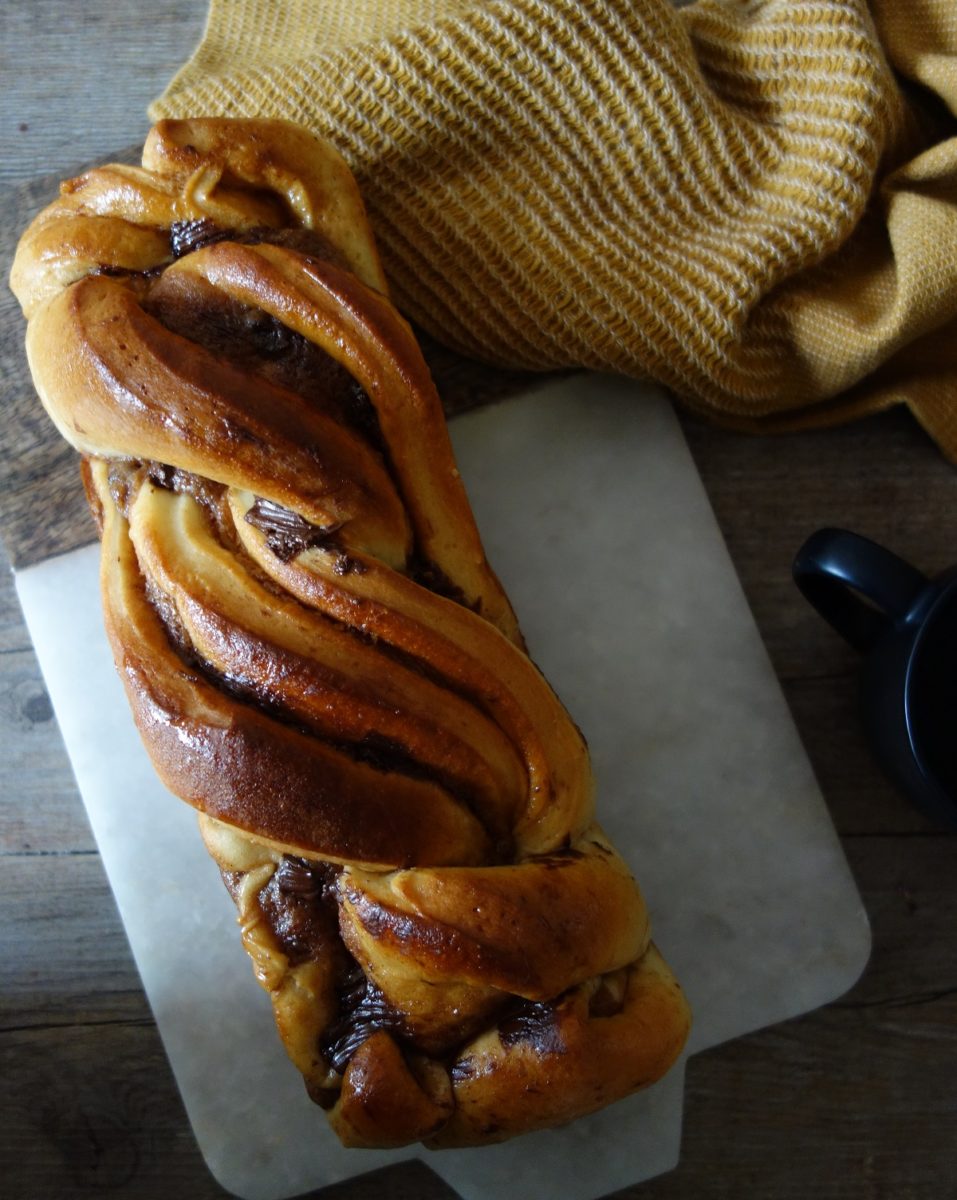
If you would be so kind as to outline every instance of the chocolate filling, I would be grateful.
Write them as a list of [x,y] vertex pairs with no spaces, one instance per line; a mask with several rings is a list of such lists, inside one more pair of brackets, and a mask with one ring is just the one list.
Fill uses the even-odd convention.
[[[263,914],[292,966],[320,957],[332,960],[338,976],[339,1015],[323,1036],[320,1049],[333,1069],[341,1074],[357,1049],[373,1033],[382,1028],[402,1038],[405,1026],[403,1017],[367,977],[342,943],[339,932],[336,881],[342,868],[332,863],[284,856],[269,882],[260,892],[258,898]],[[235,899],[241,875],[224,872],[224,881]],[[325,1105],[327,1097],[312,1097]]]
[[500,1040],[504,1046],[510,1047],[520,1042],[528,1042],[543,1050],[554,1050],[558,1042],[557,1015],[555,1005],[549,1002],[522,1001],[510,1015],[500,1022],[498,1028]]
[[[268,313],[231,299],[201,279],[184,280],[171,273],[151,284],[143,298],[143,307],[169,330],[200,345],[239,368],[262,375],[272,383],[292,391],[315,404],[361,436],[375,449],[384,454],[385,446],[374,405],[352,375],[324,351]],[[225,241],[248,245],[267,243],[291,249],[309,259],[327,261],[345,270],[351,269],[341,254],[322,234],[310,229],[258,227],[247,230],[226,230],[207,218],[175,222],[170,229],[171,255],[177,259],[213,243]]]
[[[342,525],[322,527],[312,524],[300,515],[273,501],[258,498],[245,515],[244,520],[265,533],[267,546],[283,562],[288,562],[307,549],[317,547],[337,552],[333,567],[336,575],[361,574],[368,570],[362,560],[349,554],[341,548],[335,537]],[[469,603],[464,593],[438,566],[421,557],[413,556],[407,565],[407,573],[415,582],[436,594],[477,612],[478,605]]]
[[189,495],[201,505],[220,540],[224,540],[225,531],[232,528],[226,500],[226,487],[207,478],[160,462],[151,461],[144,464],[146,476],[155,486],[180,494]]
[[[324,1033],[319,1048],[332,1069],[341,1075],[360,1046],[377,1031],[385,1030],[404,1048],[412,1048],[414,1041],[406,1017],[388,1001],[343,945],[338,924],[337,880],[342,868],[335,864],[285,855],[258,898],[265,918],[292,966],[321,956],[332,963],[337,975],[338,1014]],[[498,1023],[499,1038],[506,1049],[525,1043],[538,1052],[553,1054],[565,1050],[558,1017],[562,997],[543,1002],[516,999]],[[614,987],[600,986],[589,1007],[590,1018],[611,1017],[621,1010],[621,1001]],[[470,1057],[449,1066],[452,1082],[462,1082],[475,1073],[475,1061]],[[454,1060],[456,1050],[478,1030],[462,1028],[453,1046],[426,1052]],[[235,899],[243,875],[223,871],[223,879]],[[328,1090],[310,1090],[311,1098],[326,1108],[335,1100]]]
[[143,309],[171,332],[198,345],[247,374],[261,376],[271,384],[295,393],[355,433],[381,453],[384,445],[377,414],[367,394],[348,371],[317,346],[267,312],[229,298],[202,280],[184,280],[168,273],[156,281],[143,298]]
[[470,1056],[455,1063],[449,1072],[452,1083],[460,1083],[472,1077],[475,1073],[475,1059]]
[[407,570],[409,575],[416,583],[437,595],[449,599],[462,606],[477,612],[480,606],[478,602],[470,603],[462,589],[457,585],[434,563],[418,555],[410,557]]
[[[561,1052],[564,1044],[559,1030],[558,1009],[564,997],[559,996],[549,1001],[519,1000],[516,1005],[499,1023],[498,1028],[500,1040],[504,1046],[510,1047],[522,1042],[527,1042],[544,1052]],[[614,987],[617,972],[603,978],[590,998],[588,1009],[588,1018],[605,1018],[615,1016],[623,1010],[624,989]]]
[[275,502],[258,497],[244,516],[245,521],[265,534],[267,546],[280,561],[288,562],[307,549],[314,547],[330,548],[334,546],[333,535],[341,528],[341,524],[322,527],[312,524],[295,512]]
[[275,873],[276,885],[280,893],[310,899],[329,899],[328,888],[334,888],[339,869],[326,862],[311,862],[300,857],[284,856]]
[[291,966],[331,953],[345,960],[346,954],[339,937],[337,905],[335,899],[335,883],[341,867],[325,862],[308,862],[300,858],[284,857],[268,883],[259,894],[259,904]]
[[[129,520],[131,509],[141,488],[147,483],[167,491],[188,495],[200,505],[208,521],[213,534],[221,544],[243,560],[246,567],[269,591],[278,591],[278,586],[248,558],[236,535],[227,499],[227,488],[202,476],[155,461],[117,460],[108,463],[107,484],[114,503],[123,517]],[[85,465],[83,475],[88,501],[101,534],[103,522],[102,509],[90,476],[89,468]]]
[[229,241],[245,245],[267,243],[290,249],[308,258],[327,261],[344,270],[351,270],[349,263],[336,246],[317,230],[294,226],[273,227],[266,225],[253,226],[246,229],[232,229],[218,225],[211,217],[172,222],[169,232],[170,248],[173,258],[178,259],[205,246],[223,241]]
[[343,1073],[356,1050],[375,1032],[382,1029],[402,1039],[405,1029],[404,1017],[385,999],[382,993],[365,975],[356,963],[353,969],[341,982],[339,992],[339,1016],[326,1032],[321,1048],[325,1057],[335,1071]]
[[178,259],[206,245],[225,240],[230,239],[232,231],[217,225],[211,218],[198,218],[190,220],[172,222],[169,233],[170,247],[174,259]]

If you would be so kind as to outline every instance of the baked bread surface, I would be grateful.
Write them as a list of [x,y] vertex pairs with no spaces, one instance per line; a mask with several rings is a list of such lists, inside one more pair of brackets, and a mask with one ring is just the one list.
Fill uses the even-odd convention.
[[285,121],[164,120],[149,133],[141,167],[107,166],[70,181],[23,235],[10,279],[28,320],[27,351],[37,392],[56,426],[81,454],[88,495],[102,535],[102,594],[109,640],[142,738],[165,785],[199,811],[201,833],[237,906],[241,934],[290,1056],[344,1144],[458,1146],[497,1141],[594,1111],[658,1079],[678,1057],[690,1019],[680,988],[650,939],[647,908],[628,869],[596,823],[588,751],[575,725],[526,653],[513,611],[486,560],[452,454],[440,401],[412,331],[392,305],[356,184],[336,150]]

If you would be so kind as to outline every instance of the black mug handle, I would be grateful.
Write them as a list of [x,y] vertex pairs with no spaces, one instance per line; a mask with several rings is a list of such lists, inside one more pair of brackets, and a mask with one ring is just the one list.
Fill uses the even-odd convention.
[[799,551],[793,563],[793,577],[803,595],[846,641],[861,652],[870,649],[887,628],[905,617],[929,581],[921,572],[885,548],[861,535],[843,529],[825,528],[811,535]]

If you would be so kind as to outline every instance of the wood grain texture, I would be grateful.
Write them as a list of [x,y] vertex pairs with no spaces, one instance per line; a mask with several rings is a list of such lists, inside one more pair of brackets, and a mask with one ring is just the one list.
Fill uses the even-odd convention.
[[[0,411],[4,412],[0,433],[0,520],[5,551],[14,567],[23,567],[96,540],[95,528],[86,508],[78,468],[78,456],[66,442],[56,436],[30,382],[24,347],[25,322],[13,295],[6,286],[0,293]],[[0,204],[0,257],[6,278],[19,234],[35,213],[56,196],[57,181],[45,176],[4,195]]]
[[[867,972],[849,995],[825,1009],[699,1055],[689,1063],[682,1161],[672,1174],[623,1191],[618,1200],[950,1200],[957,1192],[957,839],[940,832],[907,806],[876,771],[856,721],[856,659],[800,599],[790,580],[790,560],[805,536],[824,524],[846,524],[882,541],[930,572],[957,561],[957,475],[904,413],[893,413],[845,429],[772,440],[731,435],[686,418],[685,429],[739,575],[825,794],[872,922],[875,948]],[[10,575],[0,573],[0,1078],[0,1193],[60,1200],[103,1196],[163,1200],[172,1195],[198,1200],[223,1196],[198,1153],[129,952],[13,594]],[[0,184],[21,185],[38,175],[57,176],[143,138],[146,104],[186,55],[202,27],[203,4],[166,0],[118,5],[102,0],[67,7],[57,0],[0,1],[0,30],[5,86],[0,92]],[[358,1178],[322,1193],[329,1200],[448,1200],[452,1193],[426,1166],[414,1165]],[[2,344],[12,342],[3,316]]]

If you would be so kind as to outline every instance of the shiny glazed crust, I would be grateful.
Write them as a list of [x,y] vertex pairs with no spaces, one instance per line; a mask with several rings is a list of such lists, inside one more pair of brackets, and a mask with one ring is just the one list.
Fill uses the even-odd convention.
[[391,304],[357,188],[337,152],[294,126],[275,121],[163,121],[149,133],[141,168],[108,166],[71,181],[23,235],[10,280],[28,319],[27,350],[37,390],[54,423],[83,456],[87,490],[102,533],[102,586],[107,630],[140,732],[162,780],[200,813],[201,833],[237,905],[243,939],[290,1056],[345,1144],[457,1146],[497,1141],[594,1111],[661,1077],[682,1050],[690,1017],[678,985],[651,942],[646,906],[627,868],[595,822],[588,752],[576,727],[526,654],[513,612],[487,561],[455,466],[439,399],[412,332]]

